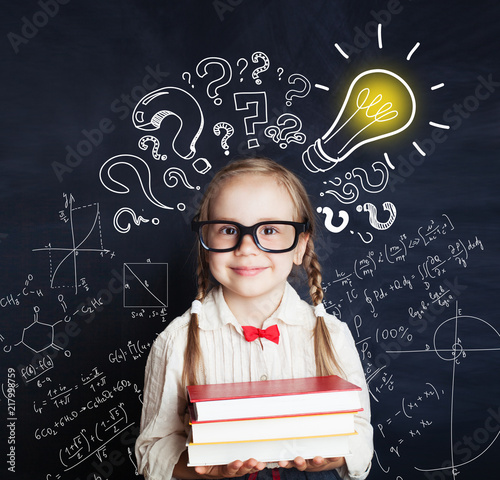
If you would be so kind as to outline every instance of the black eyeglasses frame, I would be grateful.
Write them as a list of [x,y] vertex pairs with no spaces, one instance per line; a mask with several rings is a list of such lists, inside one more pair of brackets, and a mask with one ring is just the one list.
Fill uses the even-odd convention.
[[[218,253],[223,253],[237,250],[240,246],[244,236],[248,234],[251,235],[257,247],[261,250],[268,253],[285,253],[291,251],[297,246],[300,234],[308,231],[310,225],[308,219],[304,222],[298,222],[278,220],[274,220],[259,222],[251,226],[246,226],[234,221],[223,220],[199,221],[196,218],[191,221],[191,229],[198,234],[198,237],[203,248],[208,251]],[[257,229],[261,226],[270,224],[289,225],[295,227],[295,238],[292,246],[286,249],[278,250],[269,249],[260,245],[257,234]],[[238,241],[234,247],[223,249],[216,249],[208,247],[204,242],[201,230],[204,225],[211,224],[217,224],[219,223],[226,223],[238,227],[240,233]]]

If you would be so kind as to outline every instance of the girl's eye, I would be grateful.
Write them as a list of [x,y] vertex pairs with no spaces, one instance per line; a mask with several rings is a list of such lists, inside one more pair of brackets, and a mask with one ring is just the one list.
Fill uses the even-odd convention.
[[266,225],[261,228],[261,232],[260,233],[267,236],[272,235],[279,233],[277,228],[274,226],[270,225]]
[[236,235],[238,234],[238,230],[233,226],[223,226],[219,231],[220,233],[224,235]]

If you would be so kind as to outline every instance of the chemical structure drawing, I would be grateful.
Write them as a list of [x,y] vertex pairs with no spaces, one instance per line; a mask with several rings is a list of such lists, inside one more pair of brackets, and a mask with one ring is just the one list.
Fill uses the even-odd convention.
[[55,343],[55,326],[64,320],[59,320],[52,324],[40,322],[38,316],[40,309],[37,305],[34,308],[34,318],[32,323],[23,329],[21,340],[13,346],[18,346],[22,344],[35,353],[40,353],[50,348],[59,351],[64,349]]

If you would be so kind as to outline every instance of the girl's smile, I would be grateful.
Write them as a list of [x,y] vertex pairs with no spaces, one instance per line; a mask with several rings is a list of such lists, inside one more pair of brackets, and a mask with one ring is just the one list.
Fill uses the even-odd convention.
[[261,273],[270,267],[246,267],[240,266],[242,267],[230,267],[230,269],[234,271],[236,274],[244,276],[255,276]]

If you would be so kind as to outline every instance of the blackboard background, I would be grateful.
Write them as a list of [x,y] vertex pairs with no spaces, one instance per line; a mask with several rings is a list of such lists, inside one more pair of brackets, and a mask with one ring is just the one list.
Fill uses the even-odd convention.
[[[0,22],[2,33],[0,211],[0,354],[2,479],[133,479],[136,475],[133,445],[139,422],[143,373],[148,349],[157,334],[189,305],[195,290],[193,240],[188,224],[210,175],[233,157],[253,153],[269,156],[297,171],[306,184],[315,207],[347,211],[351,220],[340,234],[322,228],[316,246],[324,268],[327,307],[348,323],[358,344],[371,392],[376,455],[370,479],[481,478],[495,471],[500,423],[500,323],[496,304],[498,288],[498,145],[499,131],[498,2],[364,1],[113,1],[25,1],[5,4]],[[302,164],[301,153],[330,127],[352,78],[371,67],[395,70],[411,84],[417,99],[417,117],[408,131],[387,141],[365,145],[328,172],[312,174]],[[168,160],[155,160],[136,143],[146,132],[134,128],[130,113],[144,94],[161,87],[181,87],[197,99],[206,120],[192,160],[177,155],[171,144],[179,120],[170,116],[156,133]],[[374,195],[362,190],[356,203],[344,204],[324,192],[355,167],[369,168],[387,152],[394,167],[386,189]],[[149,164],[155,198],[172,209],[159,208],[148,201],[131,167],[116,167],[112,177],[131,188],[122,196],[103,187],[98,174],[105,161],[120,154],[140,156]],[[256,126],[259,148],[248,150],[244,121],[246,113],[235,109],[233,93],[261,91],[267,93],[268,123]],[[285,111],[301,118],[306,144],[291,143],[283,150],[263,133]],[[197,63],[208,57],[223,57],[233,68],[233,79],[218,92],[223,104],[216,106],[206,90],[218,72],[212,68],[204,79],[196,74]],[[374,229],[357,205],[376,204],[382,222],[388,219],[382,203],[391,201],[398,211],[394,224],[386,230]],[[306,76],[312,84],[310,93],[286,106],[287,78],[295,72]],[[168,167],[182,168],[192,188],[164,186],[163,175]],[[252,77],[252,53],[264,52],[271,63],[258,86]],[[212,127],[221,120],[234,126],[227,157]],[[181,132],[178,145],[187,144],[200,119],[179,109],[187,130]],[[142,222],[124,213],[119,224],[132,224],[126,235],[113,228],[113,216],[122,206],[133,209]],[[131,271],[148,279],[148,286],[167,306],[161,309],[133,279]],[[201,175],[191,163],[204,157],[213,168]],[[383,23],[383,48],[378,48],[376,22]],[[413,141],[428,151],[425,158],[416,152]],[[449,125],[450,130],[435,129],[428,121]],[[336,42],[350,55],[347,61],[334,46]],[[409,60],[405,58],[418,41],[420,45]],[[422,318],[411,314],[423,307]]]

